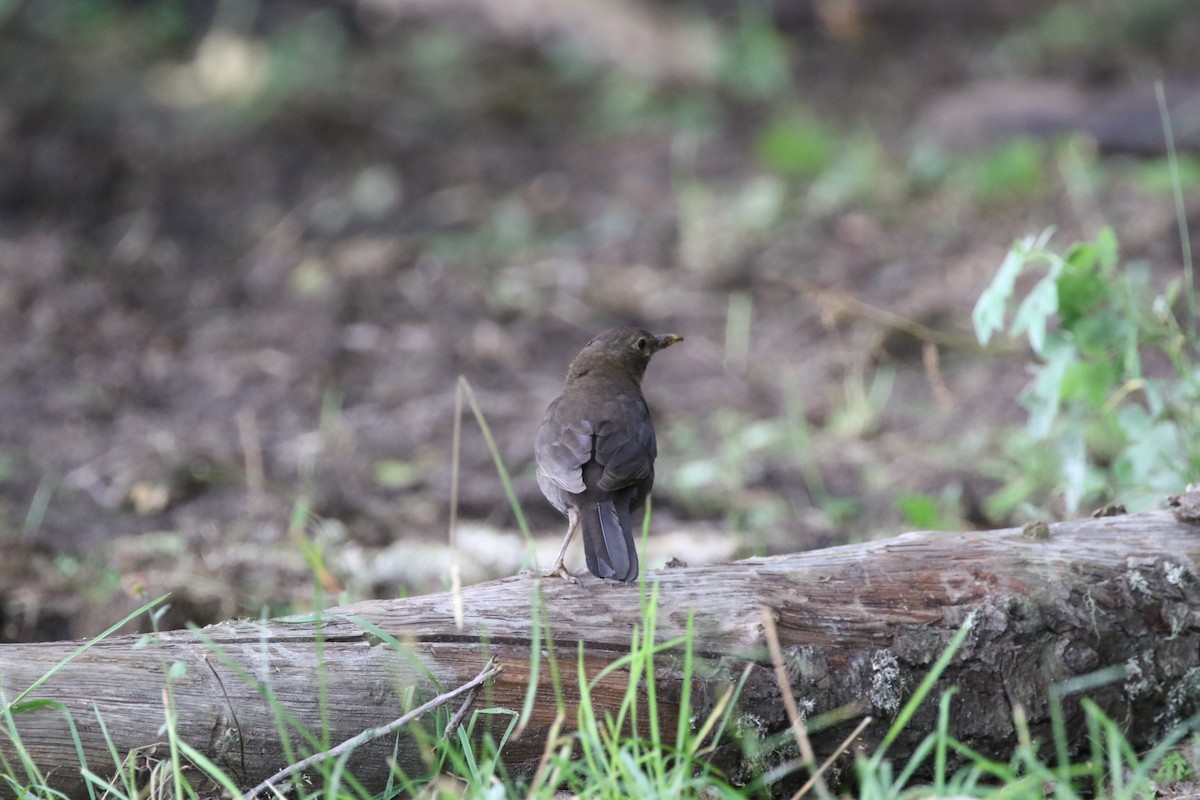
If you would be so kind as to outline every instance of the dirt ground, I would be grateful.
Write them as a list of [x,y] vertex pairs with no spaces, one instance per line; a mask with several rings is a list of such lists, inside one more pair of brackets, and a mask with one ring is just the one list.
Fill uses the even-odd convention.
[[[1161,282],[1182,270],[1174,199],[1153,177],[1164,152],[1152,82],[1162,77],[1179,118],[1180,148],[1199,153],[1200,9],[1184,2],[974,4],[954,14],[938,3],[818,2],[818,13],[665,3],[530,4],[527,17],[492,3],[280,3],[70,2],[9,4],[0,27],[0,642],[94,635],[152,597],[172,593],[162,626],[309,607],[315,602],[426,592],[445,586],[456,380],[464,376],[487,420],[546,565],[563,527],[533,481],[532,439],[570,358],[596,331],[621,323],[685,335],[687,341],[656,358],[644,382],[660,440],[650,566],[807,549],[891,534],[911,526],[900,499],[928,497],[947,527],[1012,525],[1022,511],[991,519],[984,500],[1005,481],[1005,445],[1025,419],[1018,402],[1030,354],[1014,343],[984,352],[974,344],[969,312],[1014,239],[1057,225],[1062,245],[1112,224],[1126,260],[1145,260]],[[463,418],[457,557],[469,582],[513,573],[531,561],[482,433],[469,410]],[[1184,185],[1191,231],[1200,230],[1200,191]],[[1053,485],[1029,502],[1057,514]],[[777,153],[763,131],[785,130]]]

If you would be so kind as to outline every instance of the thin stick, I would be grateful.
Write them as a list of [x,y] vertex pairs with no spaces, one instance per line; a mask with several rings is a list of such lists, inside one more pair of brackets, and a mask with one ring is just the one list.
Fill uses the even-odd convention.
[[329,750],[315,754],[283,769],[256,786],[244,795],[242,800],[250,800],[262,792],[274,788],[274,784],[325,760],[335,757],[375,739],[388,735],[430,711],[476,688],[503,670],[502,666],[496,665],[494,656],[476,677],[459,687],[436,697],[414,710],[395,720],[382,726],[366,730]]
[[940,357],[937,345],[931,342],[927,341],[922,344],[922,358],[926,376],[935,399],[941,409],[951,412],[955,407],[955,401],[945,382],[940,366]]
[[869,715],[863,719],[859,724],[843,741],[835,750],[820,766],[804,785],[794,794],[790,800],[800,800],[831,765],[836,758],[849,748],[852,743],[873,720]]
[[974,337],[936,330],[884,308],[866,302],[848,293],[821,287],[807,280],[799,280],[787,282],[828,310],[838,310],[870,320],[887,327],[906,333],[923,342],[929,342],[952,349],[979,352],[983,350]]
[[252,516],[257,514],[262,509],[265,483],[261,437],[253,410],[244,407],[236,414],[236,422],[245,465],[245,476],[249,509]]
[[462,403],[464,391],[465,378],[460,376],[456,386],[453,423],[449,523],[449,545],[452,556],[451,573],[451,582],[455,627],[461,632],[464,628],[465,619],[464,602],[462,596],[461,575],[456,544],[459,486],[460,460],[462,421]]
[[462,402],[463,398],[465,378],[460,377],[456,385],[453,422],[451,465],[451,476],[449,506],[449,546],[453,552],[456,545],[456,535],[458,504],[461,434]]
[[452,716],[447,725],[443,734],[443,740],[450,740],[456,730],[462,723],[479,692],[480,687],[476,686],[468,692],[466,697],[457,712]]
[[[777,681],[787,714],[805,766],[815,767],[816,761],[806,729],[791,691],[790,684],[783,662],[781,649],[774,620],[770,609],[764,606],[761,610],[764,628],[773,662]],[[824,798],[830,795],[819,771],[814,773],[813,778],[817,780],[818,794]]]

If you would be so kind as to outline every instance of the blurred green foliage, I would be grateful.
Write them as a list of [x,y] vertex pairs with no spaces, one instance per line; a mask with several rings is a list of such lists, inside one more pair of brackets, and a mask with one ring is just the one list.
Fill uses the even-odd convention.
[[[1106,227],[1092,241],[1078,242],[1061,254],[1048,248],[1051,231],[1015,243],[988,289],[980,296],[973,315],[977,336],[984,345],[999,331],[1027,338],[1035,356],[1032,381],[1020,399],[1028,414],[1026,449],[1045,454],[1047,442],[1057,455],[1054,480],[1047,482],[1061,495],[1067,512],[1074,513],[1084,502],[1119,501],[1131,510],[1144,510],[1200,476],[1200,422],[1194,412],[1200,402],[1200,379],[1194,366],[1197,349],[1194,288],[1178,277],[1159,290],[1152,284],[1147,264],[1120,264],[1116,235]],[[1014,453],[1011,473],[992,511],[1005,511],[1024,501],[1033,491],[1025,453]],[[1005,325],[1009,307],[1015,300],[1017,278],[1038,266],[1045,272],[1017,304],[1010,324]]]
[[1032,34],[1038,46],[1050,52],[1079,54],[1116,43],[1132,41],[1144,45],[1159,45],[1169,35],[1182,9],[1181,0],[1139,0],[1133,3],[1116,0],[1078,0],[1051,5],[1032,25]]
[[1180,154],[1174,166],[1165,158],[1148,160],[1137,165],[1136,174],[1138,185],[1146,192],[1164,195],[1173,194],[1176,183],[1185,191],[1195,191],[1200,189],[1200,157],[1184,154]]
[[1027,72],[1050,68],[1091,71],[1113,69],[1125,71],[1135,64],[1159,74],[1162,69],[1162,57],[1191,49],[1200,31],[1200,19],[1195,15],[1196,5],[1188,0],[1066,0],[1048,4],[1040,14],[999,39],[990,56],[993,61],[1010,69]]
[[918,530],[962,530],[963,523],[956,510],[959,503],[957,492],[951,492],[951,497],[939,497],[931,494],[919,492],[905,492],[896,497],[896,507],[900,512],[907,527]]
[[1046,147],[1042,143],[1019,136],[965,161],[962,170],[963,178],[973,196],[982,201],[1000,200],[1032,192],[1044,185]]
[[756,138],[755,149],[759,161],[766,167],[790,177],[811,179],[828,167],[836,155],[841,136],[834,128],[807,111],[794,109],[778,115],[761,130]]
[[723,37],[719,73],[721,81],[735,96],[744,100],[774,100],[788,93],[792,87],[791,71],[787,49],[788,42],[776,28],[766,12],[751,3],[742,3],[739,7],[738,23]]

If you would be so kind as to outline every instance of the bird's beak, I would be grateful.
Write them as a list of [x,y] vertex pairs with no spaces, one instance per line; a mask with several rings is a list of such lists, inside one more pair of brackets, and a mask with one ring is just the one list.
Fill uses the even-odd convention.
[[655,337],[657,348],[659,350],[664,349],[678,342],[683,341],[684,337],[674,334],[663,334]]

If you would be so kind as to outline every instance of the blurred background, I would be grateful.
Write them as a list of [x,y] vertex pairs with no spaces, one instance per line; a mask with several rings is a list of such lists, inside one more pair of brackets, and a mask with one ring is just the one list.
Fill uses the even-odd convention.
[[[93,635],[151,597],[173,593],[163,626],[443,589],[456,559],[468,584],[531,567],[530,552],[474,414],[463,411],[457,556],[447,548],[456,381],[467,378],[547,566],[565,527],[534,484],[532,438],[571,358],[594,333],[620,323],[684,335],[687,341],[656,358],[644,382],[660,438],[649,567],[675,557],[692,564],[831,546],[912,530],[1003,526],[1085,514],[1110,501],[1144,510],[1197,476],[1189,372],[1195,309],[1181,220],[1200,230],[1200,5],[1184,0],[818,0],[774,3],[665,0],[55,0],[0,1],[0,642]],[[1010,336],[979,346],[970,315],[1015,241],[1056,228],[1045,249],[1067,257],[1089,299],[1062,323],[1092,315],[1102,333],[1136,319],[1135,356],[1109,343],[1067,364]],[[1036,418],[1049,367],[1056,380],[1050,417]],[[1161,107],[1170,108],[1177,159],[1169,159]],[[1032,266],[1017,281],[1018,296],[1046,271]]]

